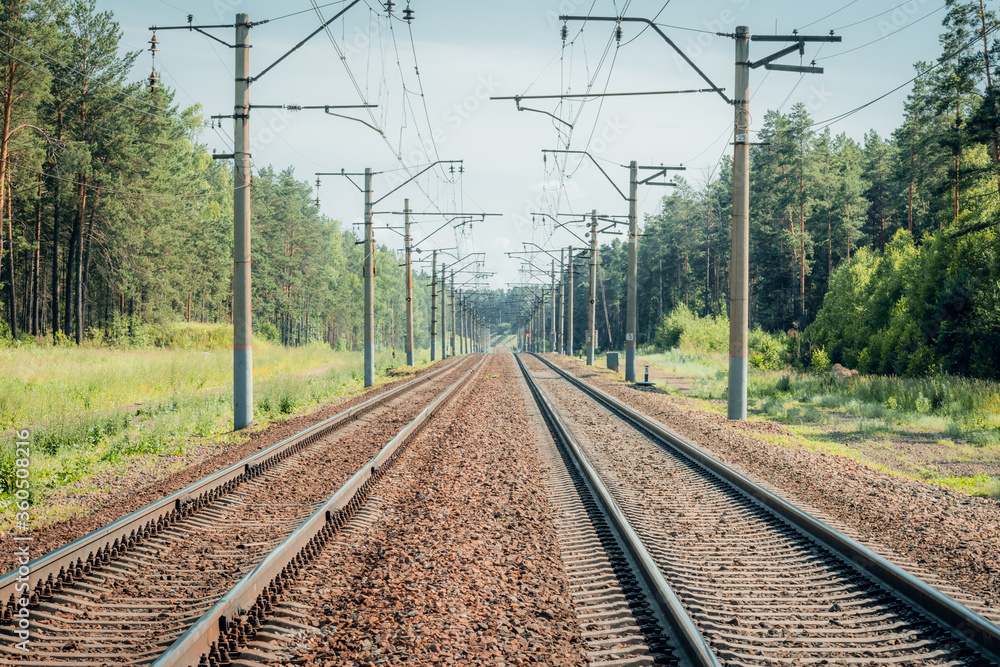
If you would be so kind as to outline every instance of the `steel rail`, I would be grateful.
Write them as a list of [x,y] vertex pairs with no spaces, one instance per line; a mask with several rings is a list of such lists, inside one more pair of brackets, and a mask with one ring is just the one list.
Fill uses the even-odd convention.
[[1000,662],[1000,626],[982,616],[834,528],[807,513],[698,449],[662,425],[537,355],[533,355],[558,374],[612,412],[647,434],[664,448],[680,454],[737,489],[798,530],[834,552],[860,573],[923,612],[992,660]]
[[568,453],[584,479],[592,496],[599,504],[619,542],[638,567],[638,572],[651,595],[653,606],[672,628],[674,637],[693,665],[697,667],[722,667],[718,659],[672,589],[627,518],[552,405],[544,391],[537,384],[519,355],[514,355],[541,412],[551,427],[557,440]]
[[225,595],[154,662],[151,667],[179,667],[218,663],[228,664],[229,655],[221,655],[236,649],[239,643],[237,639],[247,624],[252,627],[276,600],[277,593],[284,589],[296,572],[308,562],[335,532],[349,520],[348,514],[358,509],[371,489],[386,473],[403,448],[426,424],[484,365],[488,355],[482,355],[480,360],[409,423],[375,456],[347,481],[344,485]]
[[[14,598],[28,597],[36,605],[45,587],[58,589],[63,583],[70,583],[83,572],[120,555],[161,529],[188,515],[259,474],[337,428],[342,424],[376,408],[393,398],[453,368],[452,363],[440,367],[317,423],[296,434],[121,518],[0,577],[0,623],[12,611],[11,602]],[[23,589],[24,582],[28,584],[28,590]]]

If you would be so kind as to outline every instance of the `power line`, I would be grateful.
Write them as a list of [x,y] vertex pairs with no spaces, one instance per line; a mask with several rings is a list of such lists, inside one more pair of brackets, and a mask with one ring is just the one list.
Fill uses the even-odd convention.
[[838,31],[864,23],[889,13],[906,5],[912,4],[913,0],[906,0],[906,1],[877,14],[861,20],[842,26],[833,28],[834,31]]
[[802,30],[811,26],[839,13],[845,9],[857,3],[859,0],[851,0],[850,2],[836,10],[818,19],[800,27],[799,30]]
[[839,57],[867,47],[883,40],[894,36],[924,20],[946,8],[947,5],[943,5],[929,13],[894,31],[860,46],[823,58],[816,58],[817,61],[830,59]]
[[[294,12],[259,22],[260,24],[274,22],[309,12],[314,10],[308,9]],[[337,1],[328,3],[323,5],[320,5],[319,8],[323,8],[335,5],[342,4],[349,0],[337,0]]]
[[[924,76],[937,69],[963,51],[982,39],[982,35],[977,35],[952,53],[943,57],[935,64],[920,72],[912,78],[881,95],[855,108],[826,120],[813,123],[810,127],[826,127],[836,123],[876,103],[911,84]],[[1000,25],[987,29],[986,37],[1000,29]]]

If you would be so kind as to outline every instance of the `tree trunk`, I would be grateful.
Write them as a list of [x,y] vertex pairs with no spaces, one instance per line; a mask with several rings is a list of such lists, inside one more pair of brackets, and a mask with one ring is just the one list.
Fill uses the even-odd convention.
[[915,154],[911,154],[909,189],[908,216],[908,230],[912,235],[913,229],[913,209],[914,187],[913,173],[915,158]]
[[[14,255],[15,251],[10,210],[8,180],[8,165],[10,141],[10,129],[14,91],[14,82],[18,65],[17,61],[11,59],[6,69],[6,87],[4,91],[2,131],[0,138],[0,224],[2,224],[6,207],[7,219],[8,259],[7,288],[9,323],[13,339],[16,340],[18,331],[17,318],[15,277],[14,265],[15,259]],[[0,248],[0,258],[2,258],[2,248]]]
[[[82,304],[83,250],[83,227],[86,214],[87,194],[87,177],[82,174],[78,174],[78,201],[71,243],[73,250],[73,271],[69,272],[67,284],[67,297],[71,295],[74,302],[76,329],[75,338],[78,345],[82,344]],[[71,292],[69,280],[71,276],[75,278],[75,291]],[[70,331],[71,318],[68,308],[67,313],[67,331]]]
[[959,103],[956,103],[956,112],[955,131],[956,137],[955,156],[954,160],[955,164],[955,178],[954,201],[954,221],[957,221],[960,211],[960,158],[961,150],[959,134],[960,116],[960,108]]
[[79,317],[83,320],[89,305],[89,274],[92,240],[94,232],[95,215],[100,199],[100,191],[98,188],[90,213],[86,238],[86,245],[83,258],[82,293],[81,309],[82,313]]
[[[55,334],[60,331],[59,250],[61,229],[60,228],[61,219],[60,200],[60,181],[58,177],[58,169],[55,155],[50,165],[54,173],[50,175],[53,182],[53,245],[52,268],[52,325],[55,342]],[[57,138],[61,143],[63,134],[63,120],[61,109],[57,114]]]
[[35,236],[34,259],[32,269],[32,292],[31,315],[31,333],[36,337],[40,335],[41,322],[40,317],[40,295],[41,251],[42,207],[43,181],[45,176],[38,174],[38,193],[36,203]]

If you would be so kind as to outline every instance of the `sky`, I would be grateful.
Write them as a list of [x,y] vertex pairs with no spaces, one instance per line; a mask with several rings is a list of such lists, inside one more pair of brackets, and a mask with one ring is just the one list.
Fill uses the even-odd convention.
[[[623,93],[701,89],[709,86],[658,34],[635,23],[623,22],[620,46],[612,22],[567,21],[568,39],[562,43],[560,15],[653,18],[669,38],[717,85],[732,95],[734,42],[728,36],[741,24],[754,34],[839,34],[843,43],[808,44],[804,58],[795,53],[778,62],[823,66],[824,75],[805,75],[757,69],[751,71],[751,128],[759,131],[765,111],[803,103],[815,121],[832,118],[881,96],[914,76],[914,64],[940,56],[938,38],[944,13],[944,0],[836,0],[832,3],[774,0],[512,0],[499,3],[412,0],[413,23],[387,19],[381,2],[362,0],[251,86],[251,105],[378,105],[374,108],[335,111],[352,118],[329,117],[321,110],[256,109],[252,114],[251,151],[255,167],[294,168],[297,179],[314,184],[317,172],[374,172],[375,221],[377,242],[399,249],[403,236],[382,226],[401,226],[405,197],[414,213],[414,239],[421,250],[441,249],[460,255],[483,251],[491,287],[531,280],[519,258],[505,255],[537,245],[549,249],[583,245],[584,224],[574,222],[559,230],[542,212],[570,222],[570,214],[626,215],[628,183],[628,163],[687,167],[677,174],[698,186],[718,174],[724,154],[731,154],[733,111],[716,93],[524,100],[522,106],[545,112],[518,111],[515,102],[490,97],[598,92]],[[195,25],[232,25],[238,12],[263,23],[251,29],[251,72],[257,75],[322,25],[312,0],[142,0],[98,0],[99,9],[113,11],[123,30],[123,49],[147,50],[152,26],[183,26],[192,12]],[[232,114],[234,51],[194,31],[159,30],[155,65],[163,84],[175,91],[178,106],[200,105],[206,116]],[[898,126],[909,86],[831,126],[831,130],[861,140],[871,130],[887,136]],[[343,176],[326,176],[317,190],[322,213],[350,227],[363,221],[363,194]],[[232,121],[226,120],[200,137],[209,151],[232,152]],[[646,186],[639,189],[639,217],[656,213],[667,188]],[[440,229],[453,212],[503,214]],[[444,164],[403,186],[408,178],[436,160],[463,160],[454,176]],[[753,41],[750,58],[756,61],[785,45]],[[314,0],[326,21],[350,3]],[[542,149],[566,149],[590,152],[605,174],[583,155],[543,156]],[[147,51],[137,59],[134,78],[147,78],[154,64]],[[228,43],[235,41],[232,27],[206,31]],[[534,255],[535,272],[550,268],[551,256]],[[407,4],[395,3],[397,18]]]

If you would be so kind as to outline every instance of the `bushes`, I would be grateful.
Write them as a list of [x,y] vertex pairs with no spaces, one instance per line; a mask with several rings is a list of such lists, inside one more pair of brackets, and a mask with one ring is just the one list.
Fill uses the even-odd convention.
[[749,341],[750,354],[749,361],[750,366],[759,370],[779,370],[784,366],[785,342],[780,334],[769,334],[758,327],[750,332]]
[[998,234],[996,229],[989,229],[952,239],[945,233],[925,237],[919,247],[907,231],[899,231],[881,254],[862,248],[851,261],[836,270],[830,280],[830,287],[815,321],[805,330],[808,340],[825,347],[832,359],[866,374],[917,377],[947,373],[1000,381],[1000,366],[995,361],[1000,354],[1000,266],[995,250]]
[[724,317],[699,317],[684,306],[680,306],[669,314],[664,316],[656,332],[655,340],[657,348],[664,351],[675,348],[690,352],[724,352],[728,351],[729,329],[728,319]]

